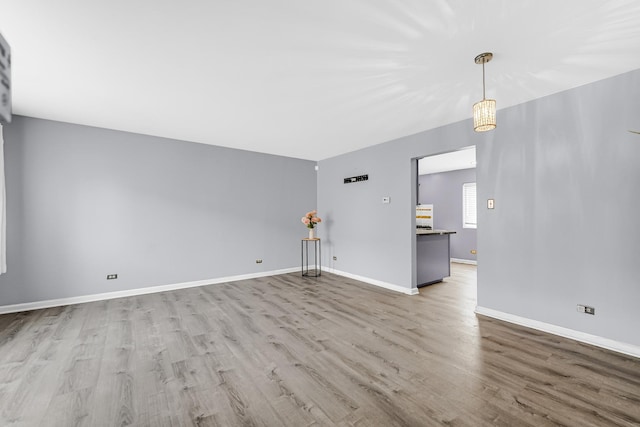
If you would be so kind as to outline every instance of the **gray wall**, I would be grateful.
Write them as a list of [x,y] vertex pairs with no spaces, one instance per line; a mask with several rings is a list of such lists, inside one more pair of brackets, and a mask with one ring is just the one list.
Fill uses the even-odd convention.
[[476,182],[476,172],[474,168],[419,176],[419,203],[434,204],[434,228],[455,231],[450,237],[451,258],[476,261],[476,254],[472,254],[471,250],[477,250],[477,230],[473,228],[463,228],[463,215],[462,188],[464,183]]
[[[299,241],[307,233],[299,218],[306,212],[316,207],[316,174],[313,162],[198,144],[17,116],[12,123],[4,127],[7,192],[8,273],[0,276],[0,305],[20,303],[224,277],[299,266]],[[118,273],[118,280],[105,280],[108,273]],[[261,264],[254,263],[257,257],[265,261]]]
[[[323,241],[323,262],[329,267],[410,289],[415,287],[416,272],[415,263],[415,220],[417,159],[432,154],[439,154],[482,142],[488,136],[475,133],[467,121],[370,147],[319,162],[318,183],[318,205],[326,221],[319,231]],[[343,178],[367,173],[370,180],[357,183],[343,184]],[[391,197],[391,204],[382,204],[383,196]],[[337,256],[337,261],[332,261],[332,256]]]
[[[413,158],[450,151],[465,146],[476,145],[479,210],[478,247],[478,304],[484,307],[640,346],[640,312],[636,307],[640,297],[639,276],[640,230],[638,226],[640,169],[640,136],[626,132],[640,127],[640,70],[628,73],[517,106],[498,111],[498,129],[477,135],[468,120],[322,161],[318,177],[318,204],[329,224],[319,231],[325,239],[325,253],[339,256],[335,263],[325,256],[324,262],[341,270],[409,288],[415,285],[414,204],[416,200]],[[342,184],[342,177],[368,173],[371,180],[360,184]],[[576,312],[577,303],[596,306],[595,317]],[[483,201],[495,197],[496,209],[488,212]],[[382,205],[381,196],[391,196],[391,205]]]
[[[640,69],[633,72],[551,96],[504,111],[501,116],[500,133],[477,148],[479,199],[495,198],[495,210],[479,209],[479,238],[478,305],[640,346],[640,311],[637,307],[640,300],[640,228],[637,221],[640,207],[640,136],[627,131],[640,128]],[[595,317],[576,312],[576,304],[594,305],[596,309]]]

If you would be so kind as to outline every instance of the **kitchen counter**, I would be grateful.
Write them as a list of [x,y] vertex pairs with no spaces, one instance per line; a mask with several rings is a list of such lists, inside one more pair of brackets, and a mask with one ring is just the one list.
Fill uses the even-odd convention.
[[416,229],[416,234],[419,235],[429,235],[436,234],[440,235],[449,234],[455,234],[456,232],[457,231],[439,230],[434,230],[419,228]]
[[417,281],[418,287],[440,282],[446,277],[450,276],[450,235],[456,233],[455,231],[441,230],[433,230],[416,228],[417,237],[416,248],[417,274]]

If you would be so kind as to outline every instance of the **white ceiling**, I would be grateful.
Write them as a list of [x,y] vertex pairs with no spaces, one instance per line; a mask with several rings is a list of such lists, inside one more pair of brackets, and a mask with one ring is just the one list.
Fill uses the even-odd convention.
[[314,160],[319,160],[471,117],[471,105],[481,98],[481,69],[472,59],[481,52],[492,51],[495,59],[487,65],[487,97],[496,99],[499,109],[632,70],[640,68],[640,0],[334,0],[314,1],[292,0],[92,0],[0,0],[0,30],[12,47],[14,114],[24,115]]
[[456,151],[425,157],[418,160],[418,174],[421,175],[437,173],[465,169],[476,168],[476,146],[471,146]]

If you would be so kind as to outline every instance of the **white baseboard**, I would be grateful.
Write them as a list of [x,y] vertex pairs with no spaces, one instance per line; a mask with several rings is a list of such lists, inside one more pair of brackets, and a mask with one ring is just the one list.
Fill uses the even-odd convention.
[[97,301],[161,292],[230,282],[255,278],[284,274],[300,271],[300,267],[291,268],[255,273],[224,277],[212,279],[157,286],[146,287],[142,288],[104,293],[57,299],[17,304],[0,306],[0,314],[12,313],[54,307]]
[[394,291],[403,293],[409,295],[415,295],[419,293],[418,288],[408,288],[393,284],[370,278],[349,273],[331,268],[328,267],[324,267],[323,270],[334,274],[346,277],[370,284]]
[[476,306],[475,313],[486,316],[527,327],[560,336],[620,353],[635,357],[640,358],[640,346],[633,345],[586,333],[522,317],[499,311],[479,306]]
[[456,258],[451,258],[450,261],[456,263],[468,264],[473,265],[477,265],[477,261],[475,260],[460,259]]

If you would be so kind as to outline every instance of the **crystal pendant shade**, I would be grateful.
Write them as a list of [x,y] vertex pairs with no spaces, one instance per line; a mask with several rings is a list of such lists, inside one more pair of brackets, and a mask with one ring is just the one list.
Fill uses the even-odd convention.
[[485,52],[480,54],[475,57],[474,62],[477,64],[482,65],[482,89],[483,99],[473,105],[473,109],[474,131],[479,132],[489,131],[496,128],[496,101],[492,99],[486,99],[485,92],[485,64],[493,59],[493,54],[490,52]]
[[482,132],[492,130],[496,128],[496,101],[492,99],[484,99],[476,103],[473,106],[474,130],[477,132]]

